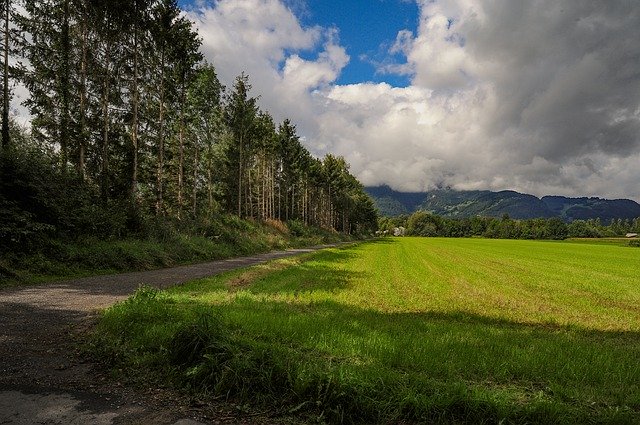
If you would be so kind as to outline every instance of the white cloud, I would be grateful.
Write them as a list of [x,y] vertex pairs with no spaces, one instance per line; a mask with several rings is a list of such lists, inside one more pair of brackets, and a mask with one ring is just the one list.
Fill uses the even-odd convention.
[[[317,130],[312,92],[333,83],[349,60],[344,48],[340,47],[336,29],[315,27],[303,28],[294,14],[280,0],[221,0],[201,6],[198,10],[187,13],[187,17],[194,21],[203,40],[202,50],[205,57],[214,64],[222,81],[230,85],[240,72],[246,72],[250,77],[251,84],[255,87],[254,95],[261,95],[261,104],[279,120],[289,118],[310,134],[315,134]],[[321,47],[315,60],[305,60],[299,54],[303,52],[312,53]]]
[[[623,0],[603,2],[514,2],[507,0],[419,0],[420,18],[417,32],[400,31],[389,53],[405,55],[406,62],[381,64],[379,72],[411,75],[411,86],[402,88],[370,83],[342,86],[335,83],[349,59],[334,28],[302,27],[295,15],[278,0],[222,0],[189,16],[196,21],[203,39],[203,52],[216,66],[223,80],[229,84],[240,72],[247,71],[264,107],[279,119],[290,117],[298,126],[311,151],[320,155],[330,151],[345,156],[352,165],[352,171],[366,184],[389,184],[398,189],[417,190],[443,185],[466,189],[514,189],[536,194],[591,195],[640,198],[640,87],[640,9]],[[307,58],[316,50],[321,51],[312,59]]]

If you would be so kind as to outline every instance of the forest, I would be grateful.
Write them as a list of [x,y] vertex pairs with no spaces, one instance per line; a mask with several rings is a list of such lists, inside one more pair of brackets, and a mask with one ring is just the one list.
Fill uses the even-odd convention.
[[[568,238],[594,238],[621,237],[628,233],[640,233],[640,218],[630,220],[614,219],[607,225],[603,224],[599,219],[575,220],[568,224],[558,217],[528,219],[524,220],[514,219],[505,214],[501,218],[476,216],[467,218],[450,218],[423,211],[417,211],[410,215],[403,215],[395,217],[382,217],[379,221],[380,233],[392,234],[395,228],[404,227],[408,236],[447,237],[478,237],[508,239],[537,239],[560,240]],[[637,245],[635,239],[631,245]]]
[[[100,238],[117,238],[148,233],[150,226],[198,227],[223,214],[260,222],[273,220],[349,234],[372,232],[377,225],[377,211],[343,158],[329,154],[318,160],[302,143],[294,123],[287,119],[277,124],[271,114],[259,107],[259,97],[251,92],[249,76],[243,73],[227,86],[218,79],[214,64],[206,62],[199,50],[201,41],[192,23],[183,15],[175,0],[4,0],[2,4],[2,64],[3,78],[2,151],[0,159],[0,239],[3,250],[32,249],[51,237],[74,239],[84,235]],[[19,82],[30,92],[24,103],[31,115],[29,129],[18,125],[10,110],[12,91]]]

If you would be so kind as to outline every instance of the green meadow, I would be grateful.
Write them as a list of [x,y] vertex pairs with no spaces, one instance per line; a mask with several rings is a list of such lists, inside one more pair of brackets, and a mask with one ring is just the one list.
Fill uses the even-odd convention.
[[307,422],[368,423],[640,423],[640,249],[614,244],[475,239],[387,238],[275,262],[197,281],[161,293],[144,287],[131,299],[107,310],[91,341],[92,352],[128,375],[168,383],[198,395],[221,397],[272,409],[276,414],[295,415]]

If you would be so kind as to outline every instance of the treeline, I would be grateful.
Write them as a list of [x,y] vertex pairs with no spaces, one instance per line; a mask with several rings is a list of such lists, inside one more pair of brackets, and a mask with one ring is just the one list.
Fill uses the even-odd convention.
[[480,217],[474,217],[457,219],[443,217],[422,211],[418,211],[409,216],[389,217],[381,218],[379,222],[380,231],[393,234],[394,229],[404,227],[406,235],[415,236],[448,237],[469,237],[478,236],[490,238],[513,239],[543,239],[562,240],[568,237],[583,238],[611,237],[622,236],[630,232],[640,233],[640,218],[629,220],[615,219],[608,225],[603,225],[599,219],[581,220],[576,220],[568,224],[558,218],[544,218],[521,220],[512,219],[506,214],[502,218]]
[[[343,158],[329,155],[322,159],[313,157],[301,142],[294,125],[288,119],[277,125],[268,111],[260,110],[246,75],[239,75],[228,90],[218,79],[214,66],[204,61],[199,49],[201,41],[191,22],[183,16],[175,0],[3,0],[2,4],[3,52],[3,162],[25,150],[25,142],[52,160],[40,163],[55,167],[65,185],[80,186],[90,199],[81,202],[107,207],[128,230],[134,231],[145,218],[160,218],[180,221],[203,220],[213,214],[230,213],[242,218],[288,220],[347,233],[367,232],[376,228],[377,211]],[[32,116],[30,135],[16,136],[9,114],[10,88],[19,80],[30,90],[26,104]],[[5,165],[3,188],[9,187],[14,165]],[[17,202],[7,188],[3,194],[5,206]]]

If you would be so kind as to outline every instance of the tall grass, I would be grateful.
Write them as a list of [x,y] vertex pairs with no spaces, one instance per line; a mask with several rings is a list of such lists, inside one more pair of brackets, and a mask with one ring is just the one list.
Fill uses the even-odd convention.
[[220,216],[203,224],[185,224],[183,229],[161,222],[145,236],[125,239],[100,239],[93,237],[84,237],[74,241],[50,239],[41,250],[26,253],[18,252],[0,252],[0,286],[43,281],[87,275],[162,268],[182,264],[207,261],[297,247],[348,240],[349,236],[314,228],[306,228],[305,235],[293,236],[286,223],[273,220],[263,223],[247,220],[241,220],[234,216]]
[[191,283],[153,296],[139,296],[107,311],[95,337],[102,356],[121,366],[148,369],[184,388],[272,406],[332,422],[381,423],[404,421],[451,423],[632,423],[640,422],[640,309],[636,250],[620,246],[524,241],[426,239],[405,238],[368,243],[346,249],[334,249],[296,259],[290,259]]

